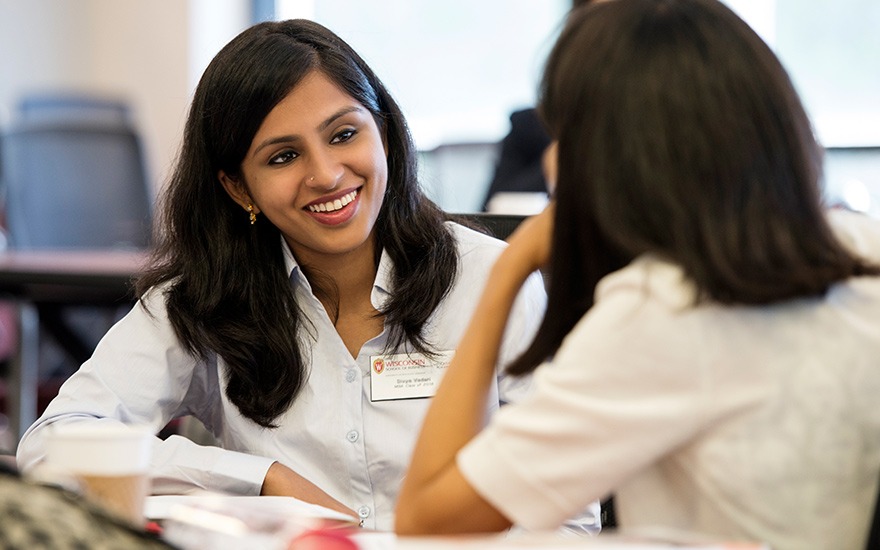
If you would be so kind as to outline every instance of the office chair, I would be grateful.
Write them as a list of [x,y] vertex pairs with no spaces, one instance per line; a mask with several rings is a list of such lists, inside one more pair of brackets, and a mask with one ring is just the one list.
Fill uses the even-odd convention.
[[[69,101],[60,98],[50,101],[22,103],[22,110],[0,139],[0,155],[3,159],[2,181],[10,249],[34,251],[76,250],[147,249],[151,239],[152,193],[147,181],[144,159],[138,135],[119,103],[89,102],[79,99]],[[85,297],[79,301],[48,301],[36,303],[27,323],[22,324],[21,349],[40,349],[40,355],[59,351],[41,344],[41,332],[51,335],[62,351],[58,364],[45,369],[50,372],[75,369],[90,356],[98,339],[114,321],[121,304],[108,308],[94,308]]]
[[22,120],[12,126],[3,139],[5,202],[11,248],[30,250],[40,249],[145,248],[149,245],[152,207],[139,140],[133,129],[126,124],[95,120],[81,121],[63,119]]
[[497,214],[491,213],[477,212],[475,213],[463,213],[449,214],[449,219],[466,226],[480,231],[502,240],[506,240],[527,216],[515,214]]
[[17,116],[22,119],[31,121],[44,120],[54,121],[63,118],[68,120],[91,121],[99,120],[123,124],[127,124],[130,118],[130,110],[128,105],[123,99],[112,97],[96,96],[89,94],[49,91],[29,94],[19,101]]

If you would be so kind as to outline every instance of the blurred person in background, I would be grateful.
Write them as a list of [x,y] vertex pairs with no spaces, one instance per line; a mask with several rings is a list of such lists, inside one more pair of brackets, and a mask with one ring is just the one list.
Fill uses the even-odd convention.
[[[546,179],[545,158],[552,140],[536,108],[532,107],[514,111],[510,116],[510,130],[500,143],[499,153],[492,179],[482,207],[483,211],[502,213],[537,213],[546,205],[548,192],[551,192],[551,182]],[[588,4],[594,0],[573,0],[571,6],[571,11]],[[526,207],[530,212],[513,212],[510,208],[521,208]]]

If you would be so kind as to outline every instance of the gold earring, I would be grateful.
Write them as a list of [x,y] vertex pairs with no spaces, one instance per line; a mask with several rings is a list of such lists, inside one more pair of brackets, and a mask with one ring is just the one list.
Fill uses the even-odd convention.
[[251,225],[254,225],[256,221],[256,213],[254,212],[254,208],[252,204],[249,203],[246,209],[249,214],[249,220]]

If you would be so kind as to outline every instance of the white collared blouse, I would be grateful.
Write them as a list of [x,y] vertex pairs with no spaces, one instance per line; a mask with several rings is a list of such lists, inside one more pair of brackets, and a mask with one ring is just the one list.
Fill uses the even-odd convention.
[[[215,436],[221,447],[200,446],[179,435],[155,442],[152,468],[154,493],[178,493],[206,489],[248,495],[259,495],[266,472],[275,460],[288,466],[358,513],[368,528],[392,530],[395,502],[429,398],[371,402],[370,357],[386,354],[386,331],[365,343],[356,358],[351,356],[286,245],[285,261],[295,295],[310,330],[300,331],[309,367],[308,381],[290,408],[277,419],[278,429],[267,429],[242,416],[225,395],[224,363],[215,356],[206,362],[192,357],[180,344],[169,322],[161,292],[151,292],[104,336],[93,355],[65,384],[42,416],[25,434],[18,448],[18,465],[27,471],[44,457],[44,437],[49,424],[97,419],[149,426],[157,432],[172,419],[189,414],[199,418]],[[456,224],[449,224],[456,239],[460,261],[459,272],[451,290],[430,319],[425,332],[438,351],[455,350],[493,264],[506,244]],[[506,334],[499,367],[511,359],[531,341],[547,302],[540,274],[535,274],[527,281],[517,301]],[[487,406],[487,414],[528,389],[528,380],[505,377],[500,371]],[[372,292],[372,304],[380,310],[392,290],[392,261],[383,252]]]

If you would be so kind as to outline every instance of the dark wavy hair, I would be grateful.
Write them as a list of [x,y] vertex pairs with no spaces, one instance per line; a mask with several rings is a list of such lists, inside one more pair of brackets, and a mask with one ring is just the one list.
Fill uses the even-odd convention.
[[654,253],[680,265],[698,289],[698,299],[727,304],[762,305],[798,297],[822,295],[835,281],[879,271],[845,250],[835,238],[824,216],[820,190],[821,154],[806,113],[785,70],[766,44],[732,11],[716,0],[618,0],[592,3],[572,13],[546,64],[541,90],[540,110],[559,146],[555,220],[547,312],[533,343],[508,370],[525,374],[555,353],[564,337],[593,304],[597,281],[644,253]]
[[401,110],[376,75],[348,44],[323,26],[306,20],[260,23],[242,32],[220,51],[208,66],[195,92],[185,128],[182,147],[172,177],[160,201],[162,218],[152,267],[136,282],[139,297],[158,285],[166,285],[164,297],[170,320],[181,343],[195,356],[205,359],[214,353],[226,363],[227,395],[244,416],[265,427],[273,427],[275,418],[288,409],[309,376],[303,349],[314,328],[306,325],[297,304],[284,266],[281,232],[262,215],[254,225],[226,193],[217,177],[221,170],[232,177],[241,177],[241,164],[263,119],[310,71],[319,70],[372,113],[388,146],[388,182],[383,204],[374,229],[377,265],[383,248],[395,263],[393,295],[382,311],[389,333],[389,349],[407,342],[419,352],[433,351],[422,330],[431,313],[446,295],[457,272],[457,255],[453,236],[443,224],[445,214],[422,194],[417,180],[416,151]]

